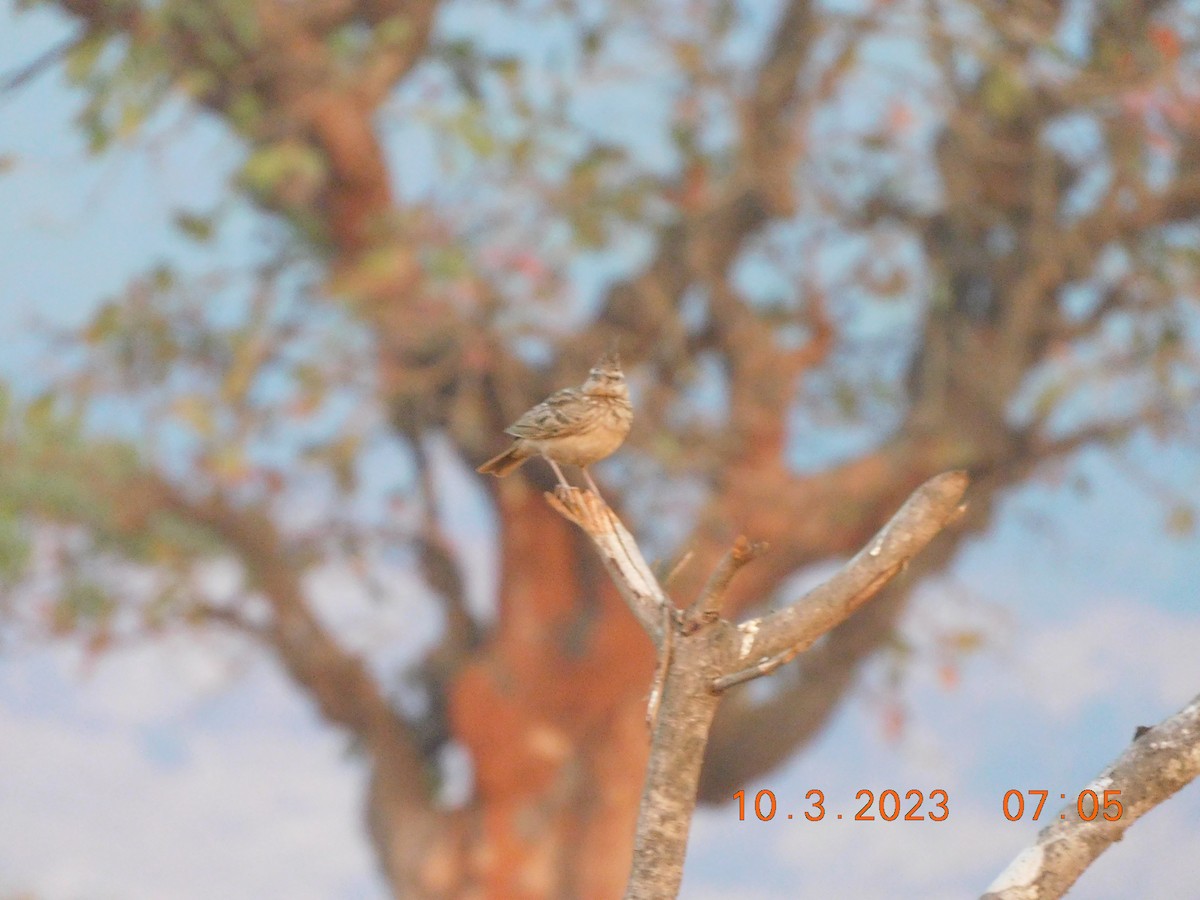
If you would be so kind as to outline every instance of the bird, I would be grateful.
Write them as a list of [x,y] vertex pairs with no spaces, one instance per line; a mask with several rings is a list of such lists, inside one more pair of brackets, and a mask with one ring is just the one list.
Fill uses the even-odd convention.
[[478,467],[476,472],[505,477],[529,459],[540,455],[551,465],[561,485],[571,488],[558,464],[579,466],[593,493],[601,495],[587,470],[588,466],[610,455],[620,447],[631,428],[633,415],[627,383],[616,351],[610,349],[591,369],[581,388],[563,388],[531,408],[504,430],[515,439],[507,449]]

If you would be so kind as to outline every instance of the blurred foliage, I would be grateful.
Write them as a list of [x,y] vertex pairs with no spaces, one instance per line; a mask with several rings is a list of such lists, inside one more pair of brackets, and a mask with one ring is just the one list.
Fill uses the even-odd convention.
[[[670,556],[685,539],[709,540],[715,522],[761,511],[765,527],[781,527],[774,491],[842,470],[779,557],[804,562],[845,550],[863,519],[893,506],[899,486],[951,464],[978,467],[980,528],[996,493],[1084,443],[1115,447],[1136,431],[1194,446],[1200,389],[1198,40],[1195,11],[1169,3],[1149,17],[1135,3],[1084,3],[1090,15],[1054,22],[991,3],[795,4],[795,32],[773,42],[776,6],[745,0],[594,4],[571,0],[442,3],[426,36],[416,4],[259,4],[242,0],[92,0],[74,5],[83,27],[60,61],[81,102],[79,125],[93,154],[137,151],[175,103],[220,121],[242,152],[224,199],[173,215],[174,225],[212,265],[206,275],[158,262],[103,302],[77,332],[45,336],[53,370],[34,395],[0,392],[0,581],[43,634],[78,634],[96,653],[131,635],[206,622],[204,564],[232,555],[250,570],[260,561],[187,511],[208,501],[280,529],[283,565],[302,571],[333,560],[370,584],[385,553],[422,576],[446,624],[444,645],[408,674],[428,688],[422,745],[434,760],[450,729],[441,692],[480,643],[461,588],[478,546],[454,546],[443,489],[469,463],[590,338],[620,335],[637,343],[630,364],[640,423],[610,470],[640,535]],[[312,653],[315,624],[284,663],[322,703],[342,688],[337,644]],[[882,714],[893,736],[904,726],[899,688],[915,649],[883,627],[863,641],[890,653]],[[1168,534],[1194,535],[1197,505],[1175,485],[1147,479]],[[934,636],[944,684],[987,637],[966,625]],[[230,263],[224,226],[234,205],[271,237]],[[317,661],[336,669],[337,690],[322,694]],[[551,647],[527,668],[554,681]],[[512,527],[514,508],[497,504],[497,528]],[[507,563],[529,546],[500,540]]]
[[[57,634],[78,633],[98,652],[119,632],[128,636],[190,619],[207,594],[198,566],[229,554],[227,543],[185,506],[219,491],[236,497],[239,504],[287,504],[294,495],[324,490],[353,495],[364,439],[379,423],[370,398],[370,375],[358,364],[364,341],[354,325],[336,310],[312,308],[294,289],[305,267],[275,260],[252,274],[250,296],[243,295],[244,279],[206,276],[194,280],[163,266],[134,281],[124,294],[101,303],[80,330],[50,337],[60,350],[54,384],[34,397],[0,388],[0,584],[26,600],[13,615]],[[312,522],[313,545],[343,540],[337,521]],[[292,279],[282,297],[277,281]]]
[[[251,2],[103,0],[62,59],[63,72],[84,98],[79,121],[94,153],[139,133],[169,97],[187,97],[220,116],[247,150],[230,188],[261,208],[285,214],[295,230],[284,254],[251,272],[187,278],[160,264],[101,305],[77,337],[60,339],[67,372],[41,397],[9,407],[6,446],[15,456],[0,478],[0,572],[11,578],[30,558],[26,516],[85,526],[101,550],[118,549],[139,563],[182,565],[215,549],[175,516],[137,520],[125,487],[152,471],[191,490],[228,492],[242,503],[279,504],[320,482],[331,497],[354,498],[361,488],[363,460],[387,431],[371,365],[372,337],[350,308],[325,303],[320,284],[330,248],[328,192],[337,177],[322,145],[292,121],[269,77],[281,48]],[[1128,163],[1118,142],[1088,152],[1052,137],[1067,117],[1045,114],[1046,94],[1063,84],[1168,61],[1183,67],[1183,27],[1162,16],[1149,30],[1097,21],[1092,53],[1079,55],[1052,29],[1026,47],[971,4],[922,13],[885,4],[864,13],[822,9],[814,23],[812,84],[790,139],[802,148],[789,189],[798,189],[803,213],[746,239],[731,279],[777,344],[803,346],[819,303],[834,296],[839,350],[801,385],[797,427],[860,430],[868,442],[886,434],[911,398],[899,376],[921,350],[921,317],[959,316],[978,287],[978,316],[992,315],[1006,241],[1016,241],[1021,222],[1002,224],[1010,198],[978,194],[1014,179],[958,183],[945,144],[959,139],[959,155],[1001,160],[1041,115],[1051,155],[1077,185],[1102,172],[1136,182],[1122,167],[1153,169],[1142,156]],[[418,247],[419,263],[448,306],[477,304],[480,275],[502,306],[497,332],[544,347],[559,343],[580,260],[609,265],[731,189],[754,65],[769,26],[753,7],[727,0],[696,3],[685,16],[627,3],[600,11],[567,1],[545,4],[512,3],[497,11],[513,34],[465,25],[460,4],[452,5],[419,66],[391,94],[379,115],[380,132],[432,148],[427,185],[386,224]],[[1113,291],[1135,296],[1110,328],[1061,344],[1032,370],[1014,405],[1014,418],[1037,424],[1079,420],[1087,395],[1123,379],[1147,397],[1186,398],[1194,380],[1195,235],[1147,231],[1122,237],[1097,269],[1073,274],[1083,319]],[[657,371],[675,402],[666,430],[643,442],[653,470],[685,475],[696,455],[695,432],[719,420],[726,371],[696,362]],[[407,14],[333,20],[321,34],[329,66],[309,74],[333,89],[366,80],[388,53],[403,52],[418,35]],[[1162,173],[1181,162],[1178,77],[1167,72],[1157,92],[1068,110],[1102,134],[1135,132],[1169,152]],[[375,284],[398,278],[401,260],[386,244],[355,259],[355,272]],[[221,212],[179,211],[174,223],[193,242],[216,249]],[[704,332],[711,297],[695,286],[677,330],[685,342]],[[933,234],[963,227],[974,246],[935,257]],[[1191,506],[1175,504],[1166,516],[1168,531],[1193,529]],[[939,110],[952,95],[971,105],[958,114]],[[1099,187],[1076,205],[1093,209],[1105,196]],[[969,218],[984,208],[997,220],[983,227]]]

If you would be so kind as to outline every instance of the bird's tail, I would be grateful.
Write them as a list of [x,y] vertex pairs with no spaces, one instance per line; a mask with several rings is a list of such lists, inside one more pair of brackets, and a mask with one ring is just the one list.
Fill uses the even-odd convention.
[[498,477],[503,477],[509,474],[530,458],[528,454],[521,451],[520,442],[514,442],[508,449],[479,466],[476,471],[480,473],[490,473]]

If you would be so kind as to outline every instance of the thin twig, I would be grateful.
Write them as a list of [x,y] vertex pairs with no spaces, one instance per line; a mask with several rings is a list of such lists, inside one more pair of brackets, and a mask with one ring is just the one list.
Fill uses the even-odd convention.
[[87,37],[86,30],[81,30],[47,49],[32,60],[15,70],[0,77],[0,93],[7,93],[20,87],[56,64]]
[[685,627],[696,628],[706,621],[713,620],[718,616],[728,588],[732,580],[739,570],[755,558],[765,552],[768,546],[765,542],[751,542],[743,535],[739,535],[730,549],[723,558],[696,599],[686,612]]
[[755,666],[713,679],[711,690],[715,693],[721,693],[730,688],[762,676],[769,674],[794,659],[800,653],[800,648],[793,647],[775,656],[764,659]]
[[694,557],[694,551],[688,550],[679,559],[666,575],[662,582],[664,588],[668,587],[689,563]]

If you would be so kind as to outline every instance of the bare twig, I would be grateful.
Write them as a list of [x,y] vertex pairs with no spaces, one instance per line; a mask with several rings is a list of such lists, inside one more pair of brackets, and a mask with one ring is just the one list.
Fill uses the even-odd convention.
[[0,76],[0,94],[7,93],[22,86],[60,62],[65,56],[88,36],[85,29],[73,34],[40,53],[37,57],[15,70]]
[[793,647],[774,656],[762,660],[754,666],[714,679],[711,689],[716,693],[720,693],[732,687],[771,673],[794,659],[800,652],[799,648]]
[[1139,736],[1113,764],[1083,789],[1097,793],[1097,814],[1090,822],[1079,818],[1079,803],[1071,802],[1059,812],[1062,818],[1049,817],[1053,823],[1041,831],[1033,845],[1023,850],[989,887],[982,900],[1051,900],[1064,895],[1091,863],[1121,836],[1135,821],[1200,775],[1200,696],[1195,697],[1184,709]]
[[669,586],[694,557],[694,552],[688,549],[679,559],[666,575],[662,582],[664,588]]
[[739,536],[713,572],[704,588],[686,612],[685,627],[697,627],[707,619],[714,619],[718,616],[729,585],[733,578],[742,567],[767,550],[768,545],[763,542],[751,542],[744,536]]
[[223,625],[235,631],[264,642],[269,642],[271,634],[269,627],[261,623],[256,622],[238,609],[206,603],[198,603],[188,609],[190,616],[205,622]]

